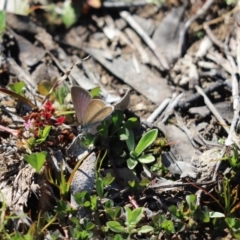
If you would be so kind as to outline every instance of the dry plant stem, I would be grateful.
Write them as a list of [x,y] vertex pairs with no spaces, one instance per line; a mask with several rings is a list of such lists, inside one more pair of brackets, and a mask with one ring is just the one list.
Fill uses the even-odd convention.
[[[126,30],[125,28],[125,33],[131,41],[131,46],[132,44],[137,51],[138,51],[140,56],[143,63],[145,63],[145,64],[150,62],[150,61],[149,57],[147,53],[143,47],[141,43],[141,41],[139,37],[131,28],[127,28]],[[133,41],[134,38],[134,43]]]
[[150,123],[153,123],[156,118],[161,114],[168,105],[169,104],[171,99],[169,98],[165,99],[157,108],[158,109],[155,109],[153,113],[148,117],[146,121]]
[[169,70],[169,66],[167,61],[165,57],[162,54],[160,57],[160,55],[156,53],[157,47],[150,37],[147,34],[141,27],[133,18],[127,11],[122,11],[121,13],[120,11],[120,16],[134,29],[145,42],[152,51],[159,61],[163,68],[163,69],[160,70]]
[[104,8],[116,8],[131,7],[131,6],[138,7],[144,6],[148,3],[147,2],[146,0],[135,0],[131,2],[120,1],[116,2],[118,1],[103,1],[102,5],[103,5]]
[[236,30],[236,34],[237,42],[236,40],[237,48],[237,54],[236,59],[237,61],[238,73],[240,73],[240,28],[236,28],[239,30]]
[[222,209],[223,211],[224,209],[224,208],[218,199],[208,191],[206,190],[202,187],[200,187],[196,184],[192,182],[191,181],[191,185],[199,189],[204,192],[204,193],[208,195],[213,199],[214,199],[217,204],[218,202],[218,204]]
[[224,50],[227,55],[231,55],[231,52],[230,54],[229,49],[227,45],[223,43],[215,37],[215,36],[208,25],[204,24],[204,28],[205,30],[212,42],[220,48]]
[[187,128],[179,114],[178,115],[175,111],[175,115],[177,122],[178,126],[185,132],[189,140],[193,146],[193,147],[197,148],[197,146],[194,141],[193,138],[192,134],[188,128]]
[[130,202],[133,206],[135,209],[139,208],[138,204],[137,203],[134,198],[135,197],[128,196],[128,198]]
[[[160,125],[165,123],[169,117],[174,111],[175,108],[182,97],[183,95],[183,93],[179,94],[178,96],[174,95],[176,96],[173,96],[171,103],[170,103],[165,111],[165,113],[162,120],[161,119]],[[157,121],[159,121],[158,119]]]
[[[49,50],[45,49],[47,53],[52,59],[57,66],[62,72],[63,74],[66,72],[66,68],[65,70],[64,68],[58,60]],[[72,84],[73,86],[73,77],[71,76],[71,72],[70,75],[68,77],[70,81]]]
[[0,130],[6,131],[7,132],[15,136],[18,136],[18,132],[19,134],[18,130],[11,129],[7,127],[0,125]]
[[[178,102],[177,108],[178,107],[182,109],[182,110],[186,110],[190,108],[193,104],[199,101],[202,97],[198,92],[187,99],[183,101]],[[205,94],[209,94],[220,89],[226,85],[226,83],[222,81],[219,81],[206,88],[204,91]]]
[[210,7],[214,2],[214,0],[207,0],[202,7],[202,8],[197,11],[196,15],[192,16],[185,24],[183,28],[180,33],[179,39],[178,50],[178,55],[179,57],[182,56],[182,52],[185,39],[186,34],[189,28],[194,21],[198,19],[201,15],[205,14]]
[[135,68],[137,74],[140,74],[141,72],[139,65],[139,63],[137,59],[135,54],[133,52],[132,57],[133,64]]
[[232,88],[233,106],[234,114],[233,119],[231,123],[230,131],[229,132],[228,137],[225,142],[226,145],[230,145],[233,144],[233,137],[235,133],[235,129],[239,120],[239,109],[240,111],[239,102],[239,82],[237,76],[237,67],[232,57],[230,56],[228,56],[228,58],[232,66],[233,71],[232,74]]
[[235,8],[219,17],[214,19],[207,22],[206,22],[200,26],[195,28],[194,31],[196,32],[202,30],[204,27],[204,25],[208,25],[208,26],[219,23],[225,20],[226,17],[230,17],[233,14],[239,11],[240,10],[240,6],[236,6]]
[[185,182],[180,182],[168,184],[163,185],[165,184],[158,185],[156,184],[152,186],[150,186],[148,187],[154,189],[161,188],[159,189],[163,188],[167,188],[182,187],[184,187],[189,186],[193,184],[200,186],[209,185],[211,185],[216,184],[216,180],[209,180],[211,181],[203,182],[192,182],[188,181],[187,183]]
[[[236,125],[239,120],[239,87],[237,75],[238,73],[237,67],[235,63],[234,59],[230,53],[229,50],[228,46],[217,39],[211,30],[208,25],[204,24],[204,28],[206,31],[209,37],[213,42],[213,43],[224,50],[232,69],[231,73],[232,77],[232,91],[233,103],[234,115],[232,123],[231,121],[231,126],[228,135],[228,137],[225,142],[226,145],[229,145],[233,144],[233,141],[232,141]],[[236,51],[240,52],[239,49]],[[239,43],[237,47],[239,48]]]
[[[204,92],[199,86],[195,86],[196,89],[199,94],[201,94],[204,99],[204,101],[207,106],[217,119],[228,134],[229,134],[229,128],[228,128],[226,123],[219,113],[218,112],[207,96]],[[232,136],[232,139],[237,145],[239,149],[240,147],[239,141],[236,136]]]

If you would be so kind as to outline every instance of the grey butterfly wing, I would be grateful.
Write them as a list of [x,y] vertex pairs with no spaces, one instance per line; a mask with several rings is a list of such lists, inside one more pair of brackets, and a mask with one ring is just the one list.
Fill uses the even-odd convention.
[[71,88],[71,92],[72,100],[76,114],[77,119],[80,125],[84,124],[83,123],[83,119],[88,106],[91,100],[91,96],[90,96],[89,92],[82,88],[78,86],[74,86]]
[[113,110],[113,107],[111,106],[106,106],[105,102],[101,100],[97,99],[92,99],[89,104],[87,108],[83,119],[82,126],[88,126],[93,125],[104,120],[107,116],[111,114]]

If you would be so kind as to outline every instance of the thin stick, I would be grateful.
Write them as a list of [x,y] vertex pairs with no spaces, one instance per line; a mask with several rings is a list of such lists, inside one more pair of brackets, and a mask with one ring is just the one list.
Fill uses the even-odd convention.
[[186,34],[189,28],[194,21],[198,19],[201,15],[205,14],[212,4],[213,4],[214,0],[207,0],[202,7],[202,8],[197,11],[196,15],[193,15],[185,24],[180,33],[179,39],[178,50],[178,56],[182,56],[183,47]]
[[159,61],[163,68],[163,70],[169,70],[169,66],[167,61],[165,57],[164,56],[157,53],[157,47],[155,43],[153,41],[148,35],[142,28],[127,11],[122,11],[121,13],[120,11],[120,16],[134,29],[145,42],[152,51]]

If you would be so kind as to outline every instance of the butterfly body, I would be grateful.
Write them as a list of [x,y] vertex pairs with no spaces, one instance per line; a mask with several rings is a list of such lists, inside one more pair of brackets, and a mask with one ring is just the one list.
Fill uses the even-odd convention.
[[103,101],[99,99],[92,99],[91,96],[88,91],[78,86],[73,86],[71,89],[72,100],[76,114],[77,119],[82,129],[83,128],[87,128],[92,126],[102,121],[113,112],[113,106],[109,106]]

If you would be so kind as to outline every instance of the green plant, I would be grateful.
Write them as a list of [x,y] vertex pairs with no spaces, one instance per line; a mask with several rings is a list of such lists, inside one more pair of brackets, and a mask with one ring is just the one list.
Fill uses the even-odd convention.
[[96,190],[99,197],[102,198],[104,197],[104,188],[108,186],[113,182],[115,178],[109,173],[103,178],[99,177],[98,177],[96,181]]
[[33,112],[28,115],[24,117],[25,122],[24,125],[25,129],[28,133],[28,137],[27,142],[31,148],[32,147],[33,147],[41,144],[46,141],[47,138],[50,132],[52,124],[53,125],[57,125],[61,124],[65,121],[65,117],[61,116],[55,120],[51,119],[55,111],[55,108],[53,107],[51,102],[47,102],[44,106],[44,107],[45,108],[38,112]]
[[220,201],[223,202],[223,206],[222,206],[225,215],[231,214],[237,211],[240,207],[238,196],[239,196],[238,190],[239,186],[238,185],[234,187],[231,186],[231,178],[229,179],[226,177],[224,177],[222,183],[222,193],[218,193],[220,198]]
[[6,12],[4,11],[0,11],[0,39],[1,39],[5,31],[6,27]]
[[238,148],[236,144],[234,144],[233,155],[230,157],[228,159],[230,166],[234,168],[235,170],[235,168],[239,168],[240,166],[239,159]]
[[229,230],[233,236],[237,239],[240,239],[240,220],[238,219],[234,216],[230,216],[226,218],[225,217],[225,221],[229,229]]
[[134,169],[138,163],[139,162],[145,164],[147,164],[152,162],[156,159],[155,158],[152,154],[145,154],[143,155],[144,150],[146,150],[156,139],[158,134],[158,130],[157,129],[153,129],[144,134],[138,143],[136,147],[135,146],[135,142],[134,135],[132,130],[128,130],[128,139],[126,139],[126,143],[129,151],[130,153],[130,158],[128,158],[127,163],[129,169]]
[[[197,204],[197,200],[195,195],[191,194],[186,196],[186,201],[187,205],[183,202],[177,207],[173,205],[169,207],[169,209],[170,213],[174,216],[173,221],[175,221],[176,230],[177,232],[182,231],[188,229],[195,229],[199,228],[199,225],[202,224],[210,223],[211,219],[224,217],[224,214],[223,214],[219,212],[215,212],[209,211],[209,209],[205,206],[204,205],[201,209]],[[171,231],[174,229],[170,229]]]
[[127,239],[130,239],[132,235],[138,233],[138,234],[147,233],[153,231],[153,227],[149,226],[144,226],[138,227],[138,225],[142,219],[143,217],[143,208],[138,208],[133,210],[129,209],[131,208],[125,207],[125,214],[126,220],[123,225],[123,223],[119,221],[108,221],[106,224],[108,228],[109,229],[114,232],[118,233],[122,233],[122,234],[126,233],[127,235]]
[[22,96],[23,96],[24,88],[26,86],[25,82],[21,81],[20,82],[16,82],[12,84],[10,84],[8,85],[11,90],[16,93]]
[[47,152],[45,151],[41,151],[43,152],[33,153],[29,155],[25,154],[23,156],[25,161],[26,161],[34,168],[35,168],[37,172],[41,172],[40,171],[46,160],[47,154]]

